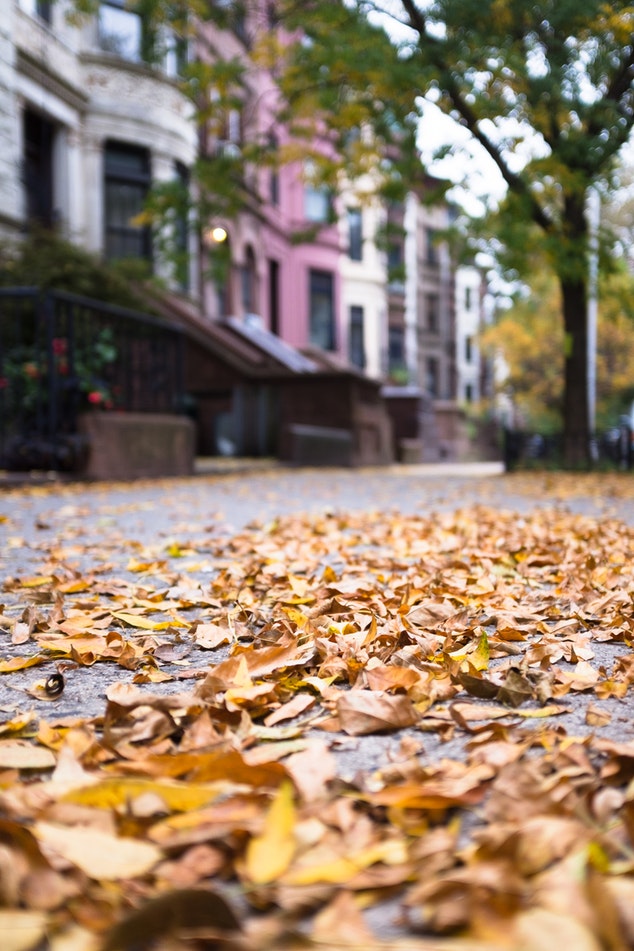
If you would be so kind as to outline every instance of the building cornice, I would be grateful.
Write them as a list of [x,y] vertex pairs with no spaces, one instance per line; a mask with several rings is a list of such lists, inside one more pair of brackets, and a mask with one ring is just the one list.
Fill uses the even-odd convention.
[[90,51],[80,53],[79,59],[82,64],[97,66],[119,72],[125,72],[142,76],[164,85],[170,86],[181,92],[178,79],[169,75],[164,71],[147,63],[132,61],[104,51]]
[[23,50],[18,50],[16,67],[18,71],[74,109],[81,112],[85,111],[89,100],[85,94],[48,69],[46,65]]

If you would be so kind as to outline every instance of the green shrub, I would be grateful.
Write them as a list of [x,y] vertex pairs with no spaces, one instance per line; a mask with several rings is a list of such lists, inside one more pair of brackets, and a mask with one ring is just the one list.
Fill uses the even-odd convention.
[[6,240],[0,243],[0,286],[25,286],[65,291],[123,307],[147,311],[148,306],[139,287],[142,281],[150,277],[147,262],[131,261],[123,262],[119,265],[108,265],[90,253],[50,232],[39,231],[30,233],[18,242]]

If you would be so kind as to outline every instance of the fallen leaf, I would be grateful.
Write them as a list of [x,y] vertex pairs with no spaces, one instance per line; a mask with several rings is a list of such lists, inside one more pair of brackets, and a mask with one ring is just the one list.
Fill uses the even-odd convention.
[[342,694],[337,701],[337,714],[342,730],[350,735],[357,736],[400,729],[418,723],[419,716],[411,700],[406,696],[374,691],[358,690]]
[[34,951],[45,938],[48,924],[48,917],[44,912],[28,911],[24,910],[1,908],[0,913],[0,935],[2,939],[2,951]]
[[226,899],[214,891],[200,888],[177,890],[165,893],[144,904],[141,908],[132,912],[110,930],[104,938],[101,951],[128,951],[133,947],[145,946],[159,939],[176,937],[180,934],[202,932],[208,939],[240,931],[240,925],[236,914]]
[[153,844],[135,839],[117,836],[87,828],[62,826],[40,821],[34,827],[33,832],[43,847],[70,862],[91,878],[104,881],[115,881],[142,875],[150,871],[162,857],[161,851]]
[[11,740],[0,740],[0,768],[6,769],[29,770],[45,770],[55,767],[56,757],[52,751],[43,747],[34,745],[23,740],[13,739]]
[[277,880],[288,869],[296,847],[294,829],[296,818],[293,795],[293,788],[290,783],[283,783],[278,789],[265,816],[263,834],[251,838],[248,844],[245,861],[246,872],[250,880],[256,884],[266,884]]

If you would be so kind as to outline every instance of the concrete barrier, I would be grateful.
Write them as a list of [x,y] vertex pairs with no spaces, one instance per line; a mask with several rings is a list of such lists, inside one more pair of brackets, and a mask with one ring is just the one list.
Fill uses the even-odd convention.
[[195,447],[195,426],[188,417],[163,414],[142,413],[92,412],[81,415],[79,422],[79,433],[87,438],[89,447],[88,458],[80,474],[87,478],[105,480],[128,479],[191,475],[194,471]]
[[290,456],[288,461],[296,465],[318,465],[349,466],[353,465],[353,435],[351,431],[333,427],[319,426],[300,424],[289,425],[290,443]]

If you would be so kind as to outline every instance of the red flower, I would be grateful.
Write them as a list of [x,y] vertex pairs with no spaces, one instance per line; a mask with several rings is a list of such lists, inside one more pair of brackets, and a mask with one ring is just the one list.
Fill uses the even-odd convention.
[[52,347],[54,355],[64,355],[67,351],[67,342],[66,338],[53,338],[52,343]]
[[103,396],[101,392],[97,391],[90,391],[87,396],[88,402],[94,405],[99,405],[103,400]]
[[8,379],[5,377],[0,377],[0,389],[4,389],[8,387]]
[[26,376],[32,379],[36,379],[39,377],[40,373],[38,366],[32,362],[28,362],[23,365],[23,369]]

